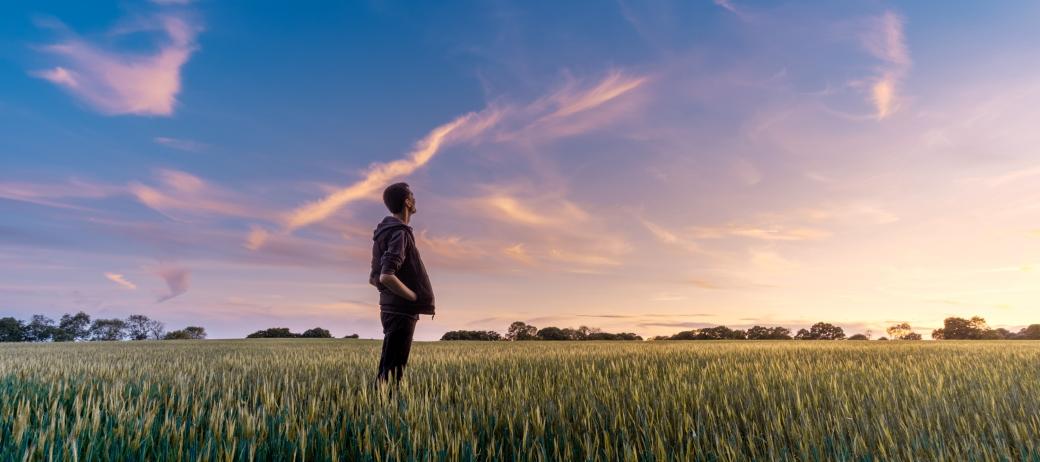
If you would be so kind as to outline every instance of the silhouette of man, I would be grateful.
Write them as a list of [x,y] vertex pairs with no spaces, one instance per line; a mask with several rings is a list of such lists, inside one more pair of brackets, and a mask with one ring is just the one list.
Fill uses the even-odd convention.
[[380,315],[384,336],[378,372],[378,383],[387,383],[392,376],[395,384],[399,382],[408,359],[415,327],[420,314],[435,315],[434,298],[431,284],[415,243],[412,229],[408,224],[412,215],[417,212],[414,197],[407,183],[394,183],[383,191],[383,200],[391,215],[384,218],[374,230],[370,278],[369,282],[379,290]]

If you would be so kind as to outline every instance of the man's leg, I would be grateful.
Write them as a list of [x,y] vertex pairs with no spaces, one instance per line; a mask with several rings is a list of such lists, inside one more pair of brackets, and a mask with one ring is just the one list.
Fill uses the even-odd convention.
[[403,371],[409,356],[416,320],[410,316],[381,312],[381,320],[384,330],[384,338],[378,376],[379,382],[386,382],[392,376],[395,384],[400,381]]

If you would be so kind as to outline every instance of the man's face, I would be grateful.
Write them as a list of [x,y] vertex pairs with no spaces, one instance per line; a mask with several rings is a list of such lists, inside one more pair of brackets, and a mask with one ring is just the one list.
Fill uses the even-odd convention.
[[415,205],[415,199],[413,194],[409,193],[408,197],[406,199],[405,203],[406,207],[409,211],[409,213],[413,215],[417,213],[417,209]]

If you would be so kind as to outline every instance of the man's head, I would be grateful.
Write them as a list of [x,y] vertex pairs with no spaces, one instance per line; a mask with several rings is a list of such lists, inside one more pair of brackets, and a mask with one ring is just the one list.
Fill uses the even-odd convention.
[[390,212],[395,215],[400,214],[407,210],[410,215],[417,212],[415,205],[415,199],[407,183],[401,182],[390,185],[383,191],[383,199],[384,203]]

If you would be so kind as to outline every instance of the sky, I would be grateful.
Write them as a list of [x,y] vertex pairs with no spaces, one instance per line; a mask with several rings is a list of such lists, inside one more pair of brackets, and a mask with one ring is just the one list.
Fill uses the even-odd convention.
[[391,182],[407,181],[416,195],[418,212],[411,222],[436,294],[438,315],[418,322],[416,340],[434,340],[449,329],[504,330],[513,322],[661,335],[707,326],[782,325],[796,330],[821,320],[878,337],[890,324],[907,321],[926,337],[946,316],[984,316],[992,327],[1018,328],[1040,320],[1040,132],[1035,127],[1040,110],[1040,4],[1033,2],[760,2],[729,0],[562,2],[549,1],[399,2],[237,2],[158,0],[150,2],[6,1],[0,9],[0,315],[23,318],[84,310],[96,318],[145,314],[174,328],[202,324],[213,338],[237,338],[264,327],[327,328],[334,334],[381,338],[376,291],[367,283],[373,228],[386,214],[380,191]]

